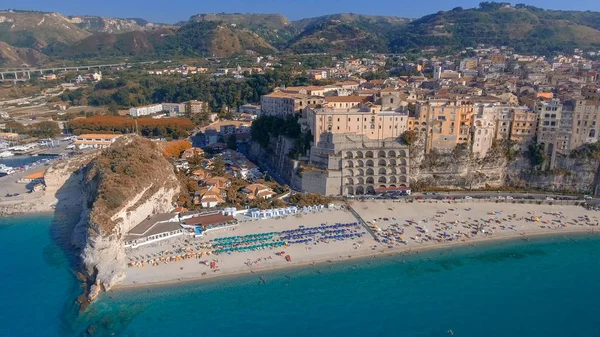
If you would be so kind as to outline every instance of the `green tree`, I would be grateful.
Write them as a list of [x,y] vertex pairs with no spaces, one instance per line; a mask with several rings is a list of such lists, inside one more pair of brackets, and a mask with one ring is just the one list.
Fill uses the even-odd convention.
[[411,145],[415,143],[418,139],[418,135],[415,131],[411,130],[407,130],[409,131],[405,131],[400,137],[403,142],[408,145]]
[[544,144],[531,144],[529,147],[529,151],[528,151],[531,164],[534,168],[538,168],[542,166],[546,160],[546,155],[544,149]]
[[119,114],[118,108],[116,104],[110,104],[108,107],[108,115],[111,115],[118,116]]
[[237,139],[235,135],[236,134],[233,134],[229,136],[227,140],[227,145],[229,149],[236,150],[237,148]]
[[226,166],[222,158],[222,157],[219,156],[214,159],[212,171],[215,176],[224,176],[226,173]]
[[50,121],[43,121],[32,125],[32,129],[30,133],[33,136],[40,138],[51,138],[55,137],[61,133],[60,127],[59,127],[58,123]]

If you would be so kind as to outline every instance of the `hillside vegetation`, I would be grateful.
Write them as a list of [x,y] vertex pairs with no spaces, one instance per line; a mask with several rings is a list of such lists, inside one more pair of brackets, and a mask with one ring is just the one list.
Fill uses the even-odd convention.
[[274,48],[256,34],[246,29],[241,29],[225,26],[212,22],[191,22],[177,29],[171,28],[163,28],[147,31],[136,31],[119,34],[99,33],[86,38],[59,52],[58,56],[65,58],[78,58],[124,56],[162,56],[166,57],[181,56],[207,56],[226,57],[249,51],[260,53],[275,52]]
[[239,28],[245,28],[257,34],[270,44],[281,47],[300,32],[286,17],[280,14],[231,14],[222,13],[218,14],[201,14],[195,15],[190,18],[190,22],[213,22],[220,23],[231,26],[234,25]]
[[0,41],[3,41],[15,47],[20,47],[31,48],[40,51],[55,45],[69,44],[91,35],[90,33],[70,23],[69,18],[57,13],[24,12],[0,11]]
[[454,51],[482,43],[490,45],[503,45],[524,53],[547,53],[570,50],[574,48],[593,49],[600,48],[600,12],[592,12],[547,10],[525,5],[510,6],[506,3],[483,2],[477,8],[467,9],[459,7],[449,11],[442,11],[414,20],[398,17],[365,15],[349,13],[321,16],[292,22],[280,14],[199,14],[175,26],[156,24],[140,19],[115,19],[91,16],[69,17],[54,13],[0,11],[0,39],[14,49],[2,51],[1,64],[33,63],[45,61],[42,56],[26,50],[18,50],[13,48],[29,48],[57,59],[105,58],[138,56],[147,58],[168,57],[226,57],[244,53],[271,54],[278,51],[296,53],[311,53],[414,52],[434,48],[441,52]]
[[0,41],[0,63],[8,67],[20,67],[25,64],[32,66],[36,66],[42,64],[46,59],[47,61],[47,56],[41,53],[34,49],[30,48],[24,48],[14,47],[4,42]]
[[406,27],[388,33],[390,50],[396,52],[400,52],[428,47],[434,47],[450,49],[464,48],[482,43],[493,45],[504,45],[512,47],[521,52],[537,52],[544,53],[561,50],[570,50],[577,47],[581,48],[600,47],[600,12],[590,12],[549,11],[529,6],[519,5],[512,7],[499,3],[481,3],[479,8],[466,10],[459,7],[447,12],[441,12],[423,17],[410,23]]

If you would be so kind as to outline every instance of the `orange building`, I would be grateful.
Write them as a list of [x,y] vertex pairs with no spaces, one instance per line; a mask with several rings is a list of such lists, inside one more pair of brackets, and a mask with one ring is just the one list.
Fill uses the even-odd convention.
[[474,114],[474,107],[472,103],[468,101],[458,99],[454,100],[444,99],[434,99],[417,104],[417,112],[415,118],[409,122],[409,127],[412,123],[411,129],[425,136],[425,149],[427,153],[434,149],[452,149],[459,144],[470,142],[471,134],[470,132]]

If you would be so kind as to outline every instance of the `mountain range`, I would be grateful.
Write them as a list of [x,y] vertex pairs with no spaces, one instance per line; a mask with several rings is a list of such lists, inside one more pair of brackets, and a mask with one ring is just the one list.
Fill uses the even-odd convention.
[[564,11],[547,10],[525,5],[512,6],[506,3],[482,2],[478,8],[465,9],[458,7],[449,11],[442,11],[416,19],[387,16],[374,16],[349,13],[329,15],[292,21],[279,14],[199,14],[173,25],[149,22],[142,19],[130,18],[124,19],[93,16],[70,16],[54,13],[8,10],[0,12],[0,66],[34,65],[65,59],[78,59],[124,57],[144,57],[149,58],[187,56],[194,57],[205,56],[226,57],[238,54],[309,53],[328,53],[337,54],[371,52],[414,52],[434,48],[441,51],[451,51],[474,46],[481,43],[513,47],[520,52],[546,53],[571,50],[575,48],[600,49],[600,12]]

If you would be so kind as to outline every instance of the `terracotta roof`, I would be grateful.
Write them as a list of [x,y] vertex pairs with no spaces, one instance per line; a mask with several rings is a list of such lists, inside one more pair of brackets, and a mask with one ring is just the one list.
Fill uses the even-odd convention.
[[83,138],[92,138],[96,139],[101,138],[109,139],[113,139],[117,137],[121,136],[121,134],[83,134],[78,136],[78,139]]
[[294,98],[289,94],[284,92],[278,91],[277,91],[270,94],[264,96],[264,97],[279,98]]
[[213,177],[211,178],[206,180],[205,183],[209,185],[215,185],[219,187],[221,187],[228,183],[229,181],[230,180],[224,177]]
[[23,179],[43,179],[46,171],[44,170],[42,171],[36,172],[23,177]]
[[109,141],[78,141],[74,142],[74,145],[109,145],[112,143]]
[[367,100],[367,98],[363,96],[330,96],[325,98],[326,102],[363,102]]
[[184,224],[193,226],[196,225],[210,225],[215,224],[222,223],[234,220],[234,217],[229,215],[224,215],[220,213],[215,214],[201,215],[184,220]]

